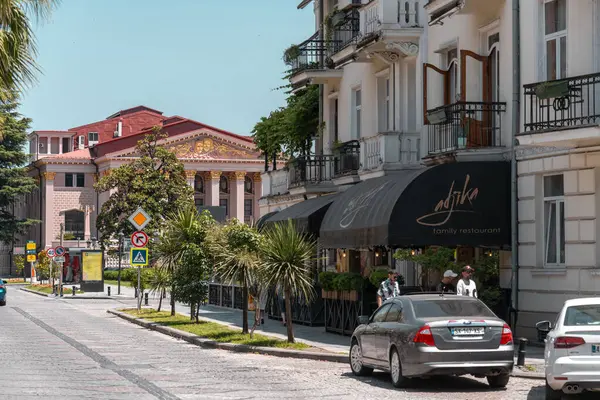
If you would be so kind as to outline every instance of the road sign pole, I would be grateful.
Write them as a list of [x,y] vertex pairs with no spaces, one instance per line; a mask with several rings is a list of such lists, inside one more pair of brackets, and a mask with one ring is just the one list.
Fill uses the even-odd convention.
[[142,297],[141,288],[141,266],[138,266],[138,275],[137,290],[138,296],[137,303],[138,301],[137,308],[138,312],[140,312],[141,308],[141,301]]
[[35,263],[31,262],[30,263],[30,283],[33,284],[33,271],[34,269],[33,264]]
[[119,254],[118,273],[118,293],[116,294],[120,295],[121,293],[121,276],[122,260],[123,240],[123,236],[119,236]]
[[[58,295],[62,297],[63,292],[62,290],[63,272],[63,268],[59,266],[59,278]],[[61,248],[63,245],[63,234],[64,226],[61,222],[60,227],[60,237],[59,242]]]

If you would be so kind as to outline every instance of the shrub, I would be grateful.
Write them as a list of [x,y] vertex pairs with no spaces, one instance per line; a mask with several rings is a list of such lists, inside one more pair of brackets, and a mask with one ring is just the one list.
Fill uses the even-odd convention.
[[118,271],[104,271],[103,277],[104,275],[104,280],[117,280],[118,278]]
[[336,290],[343,291],[349,291],[354,290],[361,291],[363,287],[364,279],[360,274],[352,273],[341,273],[336,276],[333,281],[333,284]]
[[329,291],[334,290],[335,290],[333,281],[338,274],[339,273],[324,271],[319,274],[319,282],[323,290]]

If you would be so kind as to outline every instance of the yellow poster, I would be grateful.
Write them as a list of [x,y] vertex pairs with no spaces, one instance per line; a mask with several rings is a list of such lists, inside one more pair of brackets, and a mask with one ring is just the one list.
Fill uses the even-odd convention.
[[82,264],[83,280],[84,282],[97,281],[102,281],[102,252],[94,252],[82,251]]

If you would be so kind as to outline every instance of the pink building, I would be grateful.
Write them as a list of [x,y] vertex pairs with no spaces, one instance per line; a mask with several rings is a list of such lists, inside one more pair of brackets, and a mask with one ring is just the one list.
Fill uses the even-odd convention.
[[260,174],[264,167],[264,162],[250,137],[238,135],[179,116],[167,117],[160,112],[143,106],[139,106],[112,114],[107,119],[62,131],[34,131],[29,135],[32,160],[29,173],[38,179],[39,190],[32,193],[20,204],[15,207],[15,214],[41,220],[22,241],[35,240],[39,249],[58,245],[60,224],[64,224],[65,236],[64,245],[73,251],[89,247],[91,241],[100,236],[95,223],[98,210],[109,197],[109,193],[96,193],[93,187],[98,177],[134,159],[134,152],[136,143],[156,125],[161,125],[170,136],[161,144],[173,150],[184,164],[189,185],[195,189],[195,201],[198,206],[225,206],[227,216],[248,222],[259,218],[258,200],[263,195]]

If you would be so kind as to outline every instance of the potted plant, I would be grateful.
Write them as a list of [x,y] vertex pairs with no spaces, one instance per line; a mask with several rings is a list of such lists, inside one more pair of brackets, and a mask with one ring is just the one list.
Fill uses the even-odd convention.
[[292,45],[287,49],[285,50],[283,56],[283,60],[286,65],[293,65],[295,61],[299,58],[301,54],[301,50],[299,46],[297,45]]
[[562,97],[569,95],[569,85],[567,80],[562,80],[564,81],[545,82],[538,84],[535,88],[535,92],[536,96],[540,99],[546,99]]

